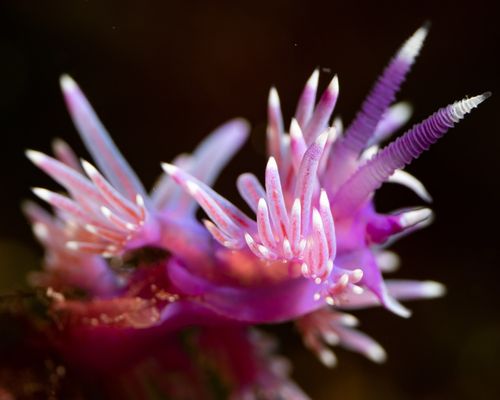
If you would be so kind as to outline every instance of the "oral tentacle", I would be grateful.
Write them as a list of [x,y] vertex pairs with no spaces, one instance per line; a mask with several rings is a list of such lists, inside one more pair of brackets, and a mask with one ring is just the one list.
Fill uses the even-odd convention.
[[93,109],[76,83],[67,74],[61,77],[60,83],[66,103],[72,119],[84,143],[99,167],[114,186],[124,195],[129,198],[133,198],[138,192],[145,198],[147,193],[134,172],[114,143]]

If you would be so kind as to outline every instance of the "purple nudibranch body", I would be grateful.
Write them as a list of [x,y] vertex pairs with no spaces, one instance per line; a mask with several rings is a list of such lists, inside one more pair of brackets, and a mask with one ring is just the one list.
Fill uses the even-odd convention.
[[[400,316],[409,317],[410,311],[399,301],[441,296],[445,288],[437,282],[383,279],[382,273],[397,269],[398,257],[384,248],[394,239],[428,225],[432,218],[432,210],[419,207],[391,214],[377,213],[373,203],[374,192],[385,182],[395,182],[409,187],[426,202],[431,198],[420,181],[401,170],[487,98],[489,93],[467,98],[442,108],[381,149],[379,145],[408,121],[412,109],[405,103],[393,104],[399,89],[419,53],[427,33],[427,27],[421,27],[403,44],[375,84],[352,123],[343,131],[339,119],[331,120],[339,94],[339,81],[335,75],[316,103],[319,75],[317,69],[307,82],[287,131],[282,115],[277,90],[271,88],[268,105],[267,145],[269,158],[263,180],[249,173],[242,174],[237,181],[238,191],[256,216],[249,216],[210,187],[224,166],[245,142],[250,127],[243,119],[235,119],[218,128],[190,154],[182,154],[172,162],[161,164],[164,172],[149,195],[117,148],[76,83],[68,76],[61,77],[61,87],[73,121],[96,164],[78,160],[68,145],[59,140],[54,143],[55,158],[31,150],[26,153],[32,162],[65,188],[67,195],[35,187],[34,193],[54,208],[54,216],[33,203],[26,203],[24,210],[33,225],[33,232],[46,249],[45,270],[32,276],[34,284],[63,291],[70,286],[88,291],[92,300],[112,309],[110,301],[129,317],[127,326],[142,329],[162,326],[163,331],[177,331],[185,326],[222,323],[247,324],[274,323],[295,320],[307,346],[327,365],[333,365],[336,359],[329,347],[337,344],[359,352],[380,363],[386,357],[382,347],[372,339],[355,329],[358,320],[344,310],[381,305]],[[153,263],[162,271],[162,283],[151,282],[157,288],[146,295],[131,294],[142,273],[122,274],[120,269],[134,253],[162,250],[162,257]],[[147,311],[147,320],[137,319],[137,305],[129,306],[127,302],[138,297],[143,300],[141,313]],[[77,313],[74,302],[61,300],[57,306]],[[200,223],[195,215],[199,205],[208,217]],[[105,329],[122,325],[102,322],[95,329]],[[158,298],[158,286],[166,294],[164,301],[150,301]]]

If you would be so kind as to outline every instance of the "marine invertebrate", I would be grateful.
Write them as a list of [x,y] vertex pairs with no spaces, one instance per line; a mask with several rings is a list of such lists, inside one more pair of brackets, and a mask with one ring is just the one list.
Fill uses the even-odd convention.
[[[441,296],[444,287],[435,282],[384,280],[381,273],[394,268],[395,256],[380,247],[395,238],[427,225],[433,213],[425,207],[381,215],[376,211],[372,199],[376,190],[387,180],[407,185],[425,200],[430,198],[420,181],[401,170],[488,97],[487,93],[452,103],[414,126],[386,147],[378,149],[379,144],[404,125],[409,117],[407,105],[394,103],[396,94],[420,51],[428,30],[425,26],[417,30],[398,51],[372,89],[352,123],[344,132],[338,119],[329,125],[340,92],[336,75],[316,103],[319,75],[316,70],[307,82],[287,133],[283,120],[277,90],[271,89],[268,105],[268,161],[263,185],[255,175],[244,173],[236,183],[241,194],[255,214],[253,219],[210,187],[227,160],[237,151],[247,137],[248,125],[242,120],[232,120],[215,131],[190,155],[180,155],[174,162],[162,164],[165,172],[149,195],[110,138],[75,82],[66,75],[60,81],[74,123],[98,166],[79,160],[61,140],[54,144],[55,158],[30,150],[27,157],[65,188],[68,196],[36,187],[34,193],[53,207],[57,216],[53,217],[31,202],[24,207],[36,235],[47,250],[44,272],[34,276],[34,283],[47,287],[64,333],[56,341],[56,346],[75,361],[105,371],[112,366],[132,363],[143,354],[154,354],[155,345],[176,340],[174,335],[185,327],[199,326],[205,334],[216,325],[236,327],[231,340],[242,343],[240,328],[254,324],[295,320],[305,342],[327,366],[336,363],[329,346],[339,344],[359,352],[378,362],[384,360],[385,352],[375,341],[354,329],[357,320],[343,310],[380,304],[400,316],[409,317],[410,311],[398,301]],[[255,366],[245,379],[232,378],[239,383],[258,380],[262,367]],[[85,300],[71,298],[70,287],[84,289],[89,295]],[[105,364],[86,349],[96,348],[108,354]],[[200,223],[194,215],[198,204],[209,218]],[[291,383],[278,379],[289,390]],[[236,383],[236,390],[247,391]]]

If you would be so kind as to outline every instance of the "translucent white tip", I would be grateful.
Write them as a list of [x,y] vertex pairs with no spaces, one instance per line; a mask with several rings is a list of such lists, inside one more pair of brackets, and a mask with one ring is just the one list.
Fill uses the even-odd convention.
[[425,283],[424,281],[421,289],[423,295],[429,298],[441,297],[445,295],[446,293],[446,289],[444,285],[438,282],[432,281],[426,281]]
[[413,34],[403,45],[398,53],[397,58],[408,62],[409,63],[413,63],[416,57],[419,53],[422,47],[424,41],[428,33],[430,24],[426,23]]
[[76,83],[69,75],[65,74],[60,77],[60,85],[62,89],[64,92],[68,92],[73,90],[78,87]]

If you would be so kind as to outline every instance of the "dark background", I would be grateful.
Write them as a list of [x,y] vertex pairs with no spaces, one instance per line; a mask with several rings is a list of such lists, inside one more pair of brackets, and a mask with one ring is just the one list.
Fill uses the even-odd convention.
[[[294,360],[296,381],[315,399],[491,399],[500,396],[499,242],[498,237],[500,195],[498,185],[500,142],[498,111],[498,69],[499,15],[490,1],[391,2],[379,1],[273,1],[263,2],[167,1],[145,2],[75,0],[71,1],[1,1],[0,6],[0,130],[1,140],[0,289],[21,285],[26,271],[37,266],[41,254],[19,210],[20,200],[30,196],[29,186],[55,186],[23,157],[26,147],[48,151],[52,137],[61,136],[81,153],[86,155],[67,114],[57,86],[60,73],[70,73],[81,85],[122,150],[148,187],[160,172],[159,162],[191,149],[215,126],[237,115],[248,118],[253,127],[250,141],[221,177],[215,187],[238,203],[234,182],[239,173],[250,170],[261,173],[265,165],[264,148],[265,105],[269,87],[274,84],[280,92],[285,115],[288,121],[304,82],[316,66],[323,68],[320,83],[324,87],[334,72],[339,74],[342,92],[336,111],[349,121],[378,73],[401,43],[428,18],[433,26],[425,47],[399,98],[411,101],[415,107],[415,122],[454,100],[491,89],[495,95],[408,169],[424,182],[434,198],[435,224],[393,246],[404,261],[399,277],[437,280],[446,284],[450,293],[441,300],[409,304],[415,314],[408,322],[379,309],[359,312],[365,330],[383,343],[390,357],[384,366],[376,366],[358,356],[339,350],[340,366],[332,371],[321,366],[303,347],[290,325],[276,329],[284,344],[281,350]],[[421,203],[416,197],[403,188],[384,187],[376,200],[382,210]]]

